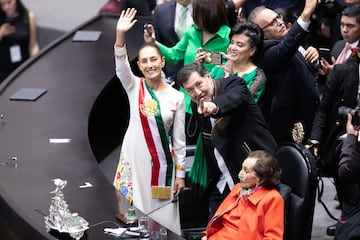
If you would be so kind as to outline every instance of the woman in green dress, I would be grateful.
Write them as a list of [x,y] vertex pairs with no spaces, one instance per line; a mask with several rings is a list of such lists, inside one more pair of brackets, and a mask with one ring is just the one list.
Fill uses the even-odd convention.
[[[197,50],[200,48],[207,50],[219,52],[225,52],[229,44],[229,38],[230,28],[228,25],[228,19],[226,6],[223,0],[192,0],[193,16],[193,23],[184,33],[182,37],[176,45],[172,47],[168,47],[156,41],[155,32],[152,25],[148,26],[152,32],[151,36],[144,30],[144,41],[147,42],[155,41],[159,47],[167,63],[172,64],[176,64],[180,61],[184,60],[184,65],[195,61]],[[187,93],[181,88],[185,95],[185,104],[186,112],[191,114],[192,113],[190,105],[191,100]],[[215,64],[204,64],[205,68],[210,72],[214,65]]]
[[[266,77],[262,69],[256,66],[252,61],[256,54],[262,46],[263,42],[263,32],[259,26],[251,22],[237,23],[232,29],[230,35],[230,43],[227,49],[227,54],[223,54],[226,60],[222,65],[218,65],[213,68],[210,73],[212,78],[221,78],[236,74],[245,80],[250,91],[254,98],[255,102],[257,102],[265,90]],[[203,53],[199,53],[196,59],[200,61],[205,58]]]

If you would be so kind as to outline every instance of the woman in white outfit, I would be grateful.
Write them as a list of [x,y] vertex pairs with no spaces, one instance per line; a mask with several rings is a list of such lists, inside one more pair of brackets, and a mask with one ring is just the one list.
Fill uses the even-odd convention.
[[[125,40],[125,33],[131,29],[136,23],[136,9],[128,9],[121,12],[116,28],[116,40],[114,48],[115,53],[116,73],[128,95],[130,108],[130,121],[122,145],[119,162],[114,181],[115,187],[136,207],[145,214],[165,204],[173,198],[178,196],[185,186],[185,173],[184,169],[186,148],[184,125],[185,118],[184,99],[183,93],[179,92],[163,81],[161,73],[165,64],[165,60],[157,46],[151,43],[146,44],[140,48],[138,55],[138,66],[145,78],[137,77],[132,73],[127,56]],[[176,233],[181,234],[180,221],[178,203],[173,203],[161,208],[150,215],[154,220]],[[171,129],[171,139],[169,135]]]

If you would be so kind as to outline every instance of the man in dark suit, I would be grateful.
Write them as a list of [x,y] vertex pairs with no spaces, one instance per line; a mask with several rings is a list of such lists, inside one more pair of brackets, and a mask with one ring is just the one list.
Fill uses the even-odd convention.
[[193,113],[201,129],[203,151],[206,161],[206,170],[208,184],[206,187],[204,196],[209,196],[210,214],[210,218],[226,196],[237,182],[239,182],[238,175],[242,165],[243,160],[247,157],[249,151],[258,150],[265,150],[273,154],[277,148],[277,144],[273,138],[258,106],[255,102],[243,79],[239,77],[235,76],[219,79],[212,79],[201,63],[195,62],[187,65],[178,71],[178,79],[180,83],[189,94],[193,102]]
[[315,146],[315,155],[319,155],[324,166],[319,166],[323,174],[328,175],[332,177],[337,175],[337,161],[339,152],[335,152],[339,137],[345,133],[345,122],[343,118],[339,118],[338,109],[341,106],[345,106],[351,108],[356,108],[358,104],[359,70],[359,58],[352,55],[346,64],[337,64],[327,78],[324,94],[320,103],[319,108],[315,116],[310,138],[310,143]]
[[262,51],[258,56],[256,60],[256,64],[263,69],[267,78],[265,93],[259,103],[265,118],[276,141],[280,144],[286,142],[293,141],[291,137],[291,131],[295,123],[300,122],[303,124],[305,132],[305,140],[309,135],[319,99],[319,94],[316,77],[314,70],[298,49],[301,44],[305,39],[310,22],[310,18],[318,3],[318,0],[306,0],[305,7],[299,18],[295,22],[290,30],[287,29],[282,18],[274,11],[263,6],[255,8],[249,16],[249,20],[258,24],[263,30],[265,39]]
[[[182,36],[181,30],[177,31],[180,27],[185,29],[191,25],[192,21],[192,11],[191,0],[173,0],[157,5],[154,12],[154,24],[156,39],[161,43],[169,47],[173,46],[179,41]],[[177,72],[183,65],[183,60],[176,65],[166,64],[164,71],[166,76],[169,80],[176,81],[176,76]],[[183,26],[179,26],[182,9],[185,7],[187,8],[185,23]],[[178,84],[175,82],[175,87],[178,88]]]
[[344,63],[349,57],[351,53],[351,48],[359,47],[360,41],[359,43],[360,37],[360,4],[355,4],[347,7],[341,12],[340,29],[341,35],[343,39],[336,42],[332,48],[330,55],[331,57],[330,62],[325,59],[321,59],[322,71],[321,73],[324,75],[329,73],[333,68],[335,64]]
[[348,239],[360,239],[360,177],[360,144],[359,139],[359,125],[352,125],[352,116],[349,114],[346,126],[346,131],[347,135],[342,146],[338,171],[341,184],[344,191],[344,203],[342,209],[341,217],[337,223],[335,239],[339,240]]
[[[345,64],[336,64],[327,77],[323,95],[317,112],[314,121],[309,142],[313,149],[314,155],[319,157],[319,175],[335,178],[334,179],[337,194],[341,208],[343,200],[343,192],[339,182],[339,178],[337,173],[339,153],[341,145],[341,140],[338,138],[345,133],[345,122],[343,118],[339,118],[338,111],[339,107],[343,106],[351,108],[357,108],[359,99],[358,95],[359,83],[359,58],[356,53],[355,56],[351,56]],[[334,235],[334,226],[329,226],[326,232],[330,235]]]

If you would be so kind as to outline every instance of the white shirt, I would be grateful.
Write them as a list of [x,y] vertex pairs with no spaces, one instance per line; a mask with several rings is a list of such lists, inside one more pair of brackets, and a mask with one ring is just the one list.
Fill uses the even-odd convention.
[[[184,6],[178,3],[176,3],[175,17],[174,28],[175,29],[177,29],[178,24],[178,20],[181,13],[181,11]],[[192,15],[192,5],[190,4],[186,7],[188,8],[186,22],[186,27],[188,28],[191,24],[193,22]]]
[[[231,175],[229,170],[226,165],[225,161],[218,150],[214,146],[214,154],[217,161],[218,166],[220,171],[221,171],[221,175],[219,181],[218,181],[216,186],[219,191],[222,194],[224,192],[226,185],[228,185],[230,190],[233,188],[234,184],[234,182]],[[214,118],[210,118],[211,124],[213,128],[215,120]]]

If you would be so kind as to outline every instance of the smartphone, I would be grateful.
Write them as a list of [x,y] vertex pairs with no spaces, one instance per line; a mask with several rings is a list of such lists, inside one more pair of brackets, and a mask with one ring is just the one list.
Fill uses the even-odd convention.
[[207,57],[204,59],[204,63],[220,65],[222,65],[223,59],[222,54],[219,52],[212,51],[208,50],[200,49],[197,51],[201,52],[203,51],[207,53]]
[[144,26],[144,28],[149,36],[152,36],[152,29],[150,28],[150,24],[149,23],[145,23]]
[[320,48],[318,49],[319,53],[319,57],[320,59],[323,58],[331,64],[332,63],[331,59],[330,50],[329,48]]

